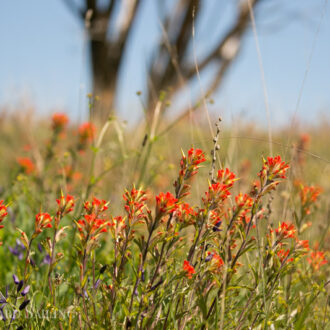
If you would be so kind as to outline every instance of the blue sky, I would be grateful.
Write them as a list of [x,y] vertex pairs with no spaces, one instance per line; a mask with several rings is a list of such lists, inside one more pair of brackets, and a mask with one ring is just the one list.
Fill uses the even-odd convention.
[[[90,75],[86,42],[86,36],[81,26],[63,4],[62,0],[9,0],[0,2],[0,39],[1,43],[0,60],[0,105],[18,105],[20,100],[27,101],[37,109],[38,113],[46,115],[53,111],[66,110],[72,117],[81,118],[86,112],[86,95],[90,90]],[[282,124],[292,117],[295,111],[299,93],[305,76],[305,81],[298,113],[299,118],[307,122],[319,121],[320,113],[328,114],[330,106],[330,8],[324,0],[272,0],[262,6],[257,17],[257,26],[268,92],[272,123]],[[215,114],[220,114],[232,120],[237,117],[247,118],[252,121],[265,122],[265,106],[255,43],[252,32],[249,30],[243,41],[243,50],[230,70],[220,91],[214,94],[215,104],[209,108]],[[135,92],[144,88],[144,78],[149,52],[157,41],[160,33],[158,19],[155,15],[154,0],[146,0],[138,18],[127,54],[121,78],[117,107],[123,119],[138,118],[143,113]],[[207,0],[205,19],[200,24],[195,41],[197,56],[201,57],[223,29],[232,20],[235,0]],[[182,98],[180,103],[189,103],[188,98]],[[190,94],[200,92],[193,90]]]

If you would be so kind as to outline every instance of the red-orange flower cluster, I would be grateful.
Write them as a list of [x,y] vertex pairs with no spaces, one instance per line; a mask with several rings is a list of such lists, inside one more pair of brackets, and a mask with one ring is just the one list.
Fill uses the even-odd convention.
[[325,257],[325,253],[321,251],[318,250],[318,246],[316,245],[313,251],[311,251],[311,252],[308,259],[307,260],[308,262],[312,267],[315,271],[319,270],[321,266],[322,266],[328,263],[328,262]]
[[171,213],[172,213],[176,210],[177,206],[178,199],[177,199],[169,192],[165,193],[161,192],[157,197],[156,195],[156,215],[165,215]]
[[133,189],[130,191],[126,190],[123,196],[123,198],[125,201],[125,205],[124,207],[127,213],[129,222],[131,224],[134,218],[139,219],[137,220],[143,219],[145,215],[143,211],[146,205],[145,203],[147,199],[145,191],[143,191],[140,189],[131,188]]
[[310,135],[306,133],[305,133],[300,136],[297,147],[297,162],[301,165],[303,165],[305,161],[305,157],[306,155],[302,152],[305,150],[307,150],[310,142]]
[[66,114],[62,113],[54,113],[52,117],[52,127],[55,131],[60,132],[66,127],[69,121],[69,120]]
[[88,214],[94,214],[98,215],[103,212],[107,210],[109,202],[102,200],[98,199],[94,197],[93,198],[92,202],[88,201],[87,200],[84,204],[84,208]]
[[297,183],[297,185],[300,190],[300,194],[301,206],[303,214],[303,215],[307,215],[311,213],[311,209],[312,207],[316,202],[319,195],[321,194],[322,190],[320,187],[312,186],[305,186],[301,183]]
[[[81,241],[86,244],[91,240],[96,242],[101,233],[107,232],[107,228],[110,224],[106,218],[103,213],[108,209],[108,205],[109,203],[104,200],[101,200],[94,197],[92,201],[86,201],[84,204],[84,208],[86,212],[83,218],[82,218],[76,222],[79,232]],[[88,249],[89,249],[94,245],[91,242]]]
[[26,157],[21,157],[17,159],[17,161],[20,166],[22,171],[23,171],[27,174],[29,174],[33,173],[35,169],[35,165],[34,164],[31,160],[30,158]]
[[222,222],[220,215],[220,213],[218,209],[214,209],[213,211],[212,209],[209,216],[210,222],[212,225],[212,230],[215,232],[219,232],[221,231],[220,227]]
[[35,235],[37,235],[41,233],[45,228],[52,228],[52,217],[47,213],[41,213],[41,212],[37,214],[35,218]]
[[121,216],[117,216],[117,217],[112,218],[108,224],[109,228],[110,231],[115,239],[117,239],[118,236],[123,236],[123,231],[126,227],[125,219]]
[[[7,210],[7,206],[2,203],[5,201],[1,200],[0,201],[0,224],[7,215],[8,214]],[[4,227],[2,226],[0,226],[0,229]]]
[[237,216],[239,220],[244,222],[245,223],[249,223],[250,219],[250,217],[248,215],[249,211],[250,212],[253,205],[253,200],[249,195],[240,193],[235,197],[236,205],[236,207],[234,207],[234,211],[235,211]]
[[[6,205],[3,204],[4,201],[2,200],[0,200],[0,229],[1,229],[5,226],[1,225],[1,224],[3,220],[7,215],[8,214]],[[0,247],[2,244],[2,242],[0,242]]]
[[298,240],[297,238],[296,245],[297,249],[303,249],[308,251],[309,249],[309,241],[307,240]]
[[187,183],[197,172],[200,164],[206,161],[204,153],[201,149],[197,149],[191,148],[188,152],[188,158],[182,151],[182,157],[180,163],[180,170],[178,178],[174,184],[176,196],[180,199],[189,194],[190,185]]
[[225,169],[218,170],[217,176],[217,180],[220,184],[221,183],[227,187],[228,189],[232,187],[233,186],[235,181],[237,181],[236,176],[236,175],[227,168]]
[[[289,248],[288,250],[280,249],[277,253],[277,255],[279,258],[282,263],[288,256],[290,252]],[[289,258],[285,261],[287,262],[291,262],[295,259],[291,258]]]
[[192,209],[188,203],[183,203],[178,205],[175,215],[178,222],[182,223],[186,225],[193,224],[194,222],[194,217],[196,214],[196,212]]
[[219,271],[224,264],[224,262],[220,255],[219,255],[214,252],[213,253],[209,252],[208,251],[208,255],[205,260],[205,261],[210,262],[210,266],[211,270],[215,271]]
[[217,176],[217,183],[209,183],[209,188],[207,192],[205,192],[205,196],[202,200],[206,208],[215,208],[219,206],[223,202],[227,199],[227,197],[231,195],[229,190],[233,187],[234,183],[237,179],[235,179],[235,174],[231,172],[230,172],[228,168],[224,170],[219,170]]
[[192,148],[188,150],[188,163],[195,167],[202,163],[206,161],[204,153],[201,149],[194,149]]
[[88,142],[93,140],[95,135],[96,130],[95,126],[91,123],[90,122],[86,122],[81,125],[78,130],[79,140],[79,149],[82,150],[86,147],[86,145]]
[[278,228],[276,230],[275,228],[276,235],[281,237],[282,238],[286,239],[287,238],[294,238],[296,234],[296,230],[294,225],[293,224],[289,224],[285,222],[281,222],[283,223],[280,223]]
[[253,204],[253,200],[249,195],[240,193],[235,197],[235,199],[237,206],[238,210],[244,210],[249,209],[251,208]]
[[190,264],[187,260],[184,260],[183,266],[183,270],[186,272],[186,276],[190,279],[191,279],[193,274],[195,274],[195,270],[193,266],[191,265]]
[[96,235],[103,232],[107,232],[107,228],[105,227],[109,224],[108,223],[105,219],[97,218],[95,214],[88,214],[83,216],[85,217],[81,219],[77,222],[78,224],[78,229],[80,233],[80,237],[82,240],[91,239],[96,239]]
[[209,188],[207,192],[205,192],[205,197],[201,199],[203,200],[205,206],[207,207],[211,205],[215,206],[219,204],[221,202],[225,201],[230,194],[227,185],[222,184],[218,182],[217,183],[209,184]]
[[263,159],[263,166],[261,170],[258,174],[260,178],[261,182],[261,186],[263,186],[269,182],[273,182],[275,180],[280,178],[285,179],[286,177],[286,171],[288,170],[289,166],[288,164],[283,161],[282,160],[280,156],[275,156],[277,157],[268,157],[267,160]]
[[70,195],[64,196],[63,193],[59,199],[56,199],[56,201],[58,205],[57,216],[63,216],[73,211],[73,209],[75,205],[75,200],[73,196]]

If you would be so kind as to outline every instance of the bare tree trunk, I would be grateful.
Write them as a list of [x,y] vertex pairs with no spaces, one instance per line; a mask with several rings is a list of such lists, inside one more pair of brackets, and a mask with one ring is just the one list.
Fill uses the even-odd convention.
[[114,113],[114,105],[116,92],[119,64],[117,59],[113,58],[110,44],[109,44],[106,39],[90,41],[90,46],[92,65],[93,89],[93,95],[99,98],[95,105],[95,112],[92,116],[102,123],[112,114]]

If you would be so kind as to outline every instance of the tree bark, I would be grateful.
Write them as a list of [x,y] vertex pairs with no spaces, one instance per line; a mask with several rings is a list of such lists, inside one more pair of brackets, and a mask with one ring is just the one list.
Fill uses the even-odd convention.
[[109,43],[105,40],[90,40],[90,46],[92,65],[93,87],[93,93],[94,97],[98,97],[98,100],[95,105],[93,117],[102,123],[112,114],[114,113],[114,106],[116,91],[119,66],[119,62],[118,58],[114,56],[114,51]]

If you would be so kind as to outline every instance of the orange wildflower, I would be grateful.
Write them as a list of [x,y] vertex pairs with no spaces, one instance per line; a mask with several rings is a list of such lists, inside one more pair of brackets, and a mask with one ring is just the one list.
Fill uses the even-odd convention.
[[[285,259],[286,259],[290,252],[290,250],[288,250],[280,249],[277,253],[277,255],[279,258],[282,263]],[[295,259],[291,258],[289,258],[285,261],[287,262],[291,262]]]
[[81,125],[78,130],[79,140],[80,144],[83,145],[84,145],[89,141],[93,140],[95,133],[96,129],[94,125],[92,123],[88,122],[86,122]]
[[296,233],[296,230],[293,224],[289,224],[285,222],[281,222],[283,223],[280,223],[278,228],[275,231],[277,236],[279,236],[285,239],[286,238],[294,238]]
[[62,113],[54,113],[52,117],[52,128],[57,131],[59,132],[63,130],[66,126],[68,124],[69,120],[66,114]]
[[57,215],[62,215],[62,216],[71,212],[72,212],[75,204],[75,200],[73,196],[70,195],[64,196],[63,193],[59,199],[56,199],[57,205],[58,203],[58,208]]
[[195,274],[195,270],[193,266],[191,265],[190,264],[187,260],[184,260],[183,266],[183,270],[186,272],[186,276],[190,279],[191,279],[193,274]]
[[[0,200],[0,229],[1,229],[5,226],[1,225],[1,224],[3,220],[7,215],[8,214],[7,210],[7,206],[3,204],[3,200]],[[0,242],[0,247],[2,244],[2,242]]]
[[195,149],[191,148],[188,152],[188,158],[182,151],[182,157],[180,163],[180,169],[178,178],[174,184],[176,196],[180,199],[188,195],[189,194],[190,186],[187,182],[196,174],[199,168],[201,163],[206,161],[204,153],[201,149]]
[[288,170],[289,166],[288,164],[283,161],[282,160],[280,156],[275,156],[277,157],[268,157],[267,160],[263,159],[263,165],[261,170],[258,174],[258,177],[259,175],[261,181],[261,185],[263,186],[269,182],[271,183],[275,180],[280,178],[285,179],[286,177],[286,171]]
[[229,172],[231,171],[227,168],[225,169],[218,170],[217,177],[217,181],[227,186],[227,188],[231,188],[234,184],[234,182],[238,180],[233,172]]
[[41,233],[45,228],[52,228],[52,217],[47,213],[38,213],[35,218],[35,234],[37,235]]
[[157,215],[162,214],[171,213],[175,211],[177,207],[177,203],[178,199],[177,199],[170,193],[169,192],[165,193],[161,192],[160,194],[156,196],[156,213]]
[[24,173],[29,174],[33,173],[35,169],[35,165],[33,163],[30,158],[26,157],[21,157],[17,159],[17,161]]
[[328,262],[325,257],[325,253],[321,251],[318,250],[318,244],[316,244],[313,251],[311,251],[309,256],[307,260],[309,264],[310,264],[314,271],[316,271],[320,269],[320,267],[328,263]]

